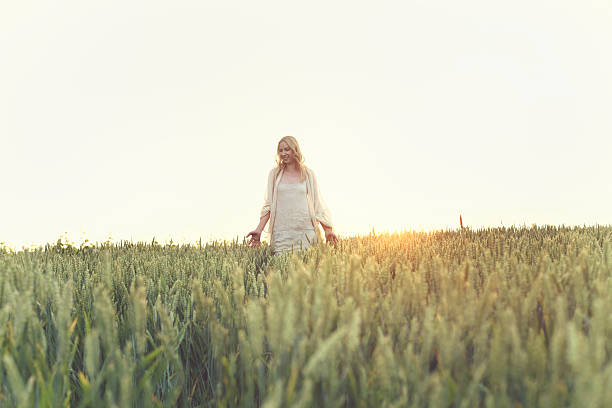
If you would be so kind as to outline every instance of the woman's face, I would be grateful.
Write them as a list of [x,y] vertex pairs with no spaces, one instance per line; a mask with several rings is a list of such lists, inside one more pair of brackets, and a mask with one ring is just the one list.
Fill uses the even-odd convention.
[[281,159],[283,163],[287,164],[292,163],[295,159],[295,152],[290,148],[286,142],[282,141],[279,145],[278,150],[278,154]]

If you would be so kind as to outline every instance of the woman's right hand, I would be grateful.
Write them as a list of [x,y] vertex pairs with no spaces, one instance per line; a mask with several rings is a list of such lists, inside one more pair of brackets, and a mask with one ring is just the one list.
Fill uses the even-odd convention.
[[259,245],[261,236],[261,231],[255,230],[250,232],[249,232],[246,237],[247,239],[250,235],[251,237],[251,238],[247,244],[251,247],[255,247]]

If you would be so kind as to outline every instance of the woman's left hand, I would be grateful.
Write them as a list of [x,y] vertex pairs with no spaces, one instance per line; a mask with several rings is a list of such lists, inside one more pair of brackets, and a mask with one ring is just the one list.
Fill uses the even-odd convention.
[[334,232],[330,229],[325,229],[325,235],[326,241],[327,243],[331,243],[335,245],[337,243],[338,239]]

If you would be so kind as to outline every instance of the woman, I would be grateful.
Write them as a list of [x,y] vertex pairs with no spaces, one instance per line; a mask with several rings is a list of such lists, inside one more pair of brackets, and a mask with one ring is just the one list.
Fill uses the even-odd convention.
[[318,223],[320,223],[325,233],[326,242],[337,243],[337,238],[333,230],[330,213],[320,194],[316,178],[313,171],[304,165],[304,159],[296,139],[291,136],[285,136],[278,142],[276,160],[277,166],[270,171],[268,178],[268,183],[264,198],[264,204],[261,210],[260,221],[256,229],[248,233],[246,238],[250,237],[249,246],[256,246],[260,244],[261,234],[269,219],[271,221],[266,232],[271,232],[270,245],[275,255],[294,248],[299,249],[305,249],[321,239]]

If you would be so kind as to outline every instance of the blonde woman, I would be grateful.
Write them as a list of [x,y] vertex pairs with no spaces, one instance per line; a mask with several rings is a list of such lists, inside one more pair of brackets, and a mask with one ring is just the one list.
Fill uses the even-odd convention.
[[270,234],[270,245],[275,255],[291,249],[305,249],[322,239],[318,224],[323,228],[327,242],[336,243],[337,238],[333,230],[330,212],[322,199],[314,172],[304,164],[304,159],[297,141],[293,136],[285,136],[278,142],[276,160],[277,166],[270,171],[264,198],[264,202],[260,215],[260,222],[256,229],[246,235],[251,238],[248,245],[255,246],[260,244],[261,234],[269,220],[270,222],[266,231]]

